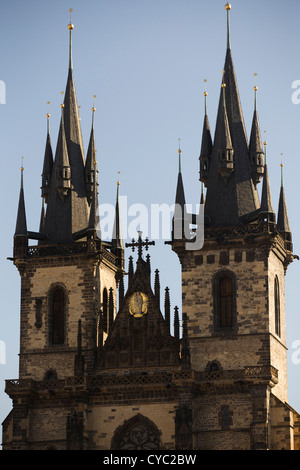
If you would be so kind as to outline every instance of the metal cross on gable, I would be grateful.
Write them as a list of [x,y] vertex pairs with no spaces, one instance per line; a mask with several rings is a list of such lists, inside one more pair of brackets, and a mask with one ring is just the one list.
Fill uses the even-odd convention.
[[132,243],[126,243],[125,246],[127,247],[131,247],[133,252],[135,251],[135,247],[139,248],[138,249],[138,254],[140,259],[142,255],[142,250],[144,246],[147,252],[149,246],[151,245],[155,245],[155,242],[153,241],[149,241],[147,237],[144,242],[143,240],[142,242],[142,232],[140,231],[138,231],[139,236],[138,241],[135,241],[135,239],[132,239]]

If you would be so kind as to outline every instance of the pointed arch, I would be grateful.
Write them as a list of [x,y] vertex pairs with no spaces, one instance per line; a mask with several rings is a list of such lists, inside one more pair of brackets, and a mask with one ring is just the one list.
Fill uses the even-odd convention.
[[226,270],[222,270],[213,277],[213,286],[214,308],[214,331],[233,331],[236,326],[236,278],[233,272]]
[[112,439],[111,448],[113,450],[157,450],[162,449],[160,437],[160,432],[155,424],[150,419],[138,413],[137,415],[126,421],[120,426],[116,430]]
[[65,288],[59,284],[55,284],[51,289],[49,295],[49,341],[50,345],[64,345],[66,340],[66,316],[67,294]]

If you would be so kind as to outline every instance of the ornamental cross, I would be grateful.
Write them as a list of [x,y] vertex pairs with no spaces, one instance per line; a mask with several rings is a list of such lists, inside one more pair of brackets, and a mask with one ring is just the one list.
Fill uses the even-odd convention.
[[136,246],[138,249],[138,254],[140,259],[142,256],[142,250],[144,246],[147,252],[149,246],[151,245],[155,245],[155,242],[153,241],[150,242],[147,237],[143,243],[142,238],[142,232],[140,231],[138,231],[139,236],[138,241],[135,241],[135,239],[132,239],[132,243],[126,243],[125,246],[128,247],[132,247],[132,251],[134,252]]

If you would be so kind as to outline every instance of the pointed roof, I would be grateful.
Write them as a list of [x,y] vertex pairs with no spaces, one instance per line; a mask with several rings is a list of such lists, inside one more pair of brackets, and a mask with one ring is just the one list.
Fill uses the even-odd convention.
[[118,180],[117,185],[117,193],[116,200],[115,213],[115,217],[112,236],[112,247],[115,248],[124,250],[124,246],[122,237],[121,222],[120,212],[119,199],[119,191],[120,183]]
[[73,73],[72,48],[72,31],[74,27],[70,21],[68,28],[70,32],[69,53],[69,68],[63,106],[64,112],[61,121],[58,140],[56,162],[67,163],[67,156],[70,169],[70,191],[63,202],[57,193],[54,181],[51,181],[45,225],[46,232],[51,243],[67,242],[72,241],[72,234],[76,233],[87,228],[89,224],[89,209],[86,195],[85,178],[85,164],[82,138]]
[[183,237],[184,233],[184,222],[186,214],[186,203],[184,189],[183,180],[181,170],[181,149],[179,144],[178,154],[179,156],[179,166],[177,183],[175,201],[175,206],[173,219],[174,225],[174,238],[178,239]]
[[212,141],[210,127],[209,121],[207,113],[207,92],[204,92],[205,102],[205,110],[203,126],[202,137],[201,145],[200,158],[203,157],[208,157],[211,155],[212,149]]
[[55,168],[60,167],[61,167],[65,168],[70,166],[68,152],[67,144],[66,139],[64,123],[64,107],[65,106],[61,105],[61,119],[58,138],[57,143],[54,165]]
[[26,216],[25,203],[24,195],[23,180],[23,173],[24,169],[22,165],[21,172],[21,182],[18,207],[16,225],[15,232],[14,236],[26,236],[28,235],[27,226]]
[[45,149],[44,157],[43,168],[42,176],[50,177],[51,179],[53,164],[53,156],[51,140],[50,133],[50,128],[49,121],[50,115],[48,112],[47,117],[47,133]]
[[[222,226],[239,225],[245,222],[248,215],[255,212],[260,206],[257,190],[254,186],[251,175],[251,169],[248,154],[248,143],[236,77],[233,62],[230,42],[229,25],[229,12],[231,7],[228,3],[226,6],[228,23],[227,34],[227,47],[222,84],[226,84],[225,103],[225,108],[224,105],[223,88],[221,88],[215,133],[209,174],[207,184],[207,188],[205,210],[205,215],[210,219],[212,226]],[[218,150],[221,144],[230,143],[230,138],[234,154],[234,169],[227,181],[223,181],[218,172]],[[227,120],[225,115],[226,108]]]
[[226,84],[222,82],[223,97],[223,101],[222,105],[220,109],[219,118],[217,124],[217,129],[215,137],[214,145],[219,149],[233,149],[231,136],[226,107],[226,94],[225,90],[226,88]]
[[278,210],[277,225],[278,231],[284,233],[291,233],[287,209],[283,179],[283,164],[281,164],[281,186],[280,193]]
[[91,182],[91,181],[90,177],[94,170],[94,163],[96,160],[96,148],[95,144],[94,123],[94,117],[96,109],[93,105],[92,112],[92,123],[89,142],[86,161],[85,166],[85,171],[86,183]]
[[261,207],[260,212],[263,213],[270,213],[274,214],[273,206],[272,202],[271,191],[268,172],[267,161],[267,151],[266,149],[267,145],[265,142],[265,158],[264,173],[262,189],[261,203]]
[[256,109],[254,111],[252,122],[251,132],[250,136],[249,149],[250,153],[259,153],[263,154],[263,150],[262,143],[258,113]]

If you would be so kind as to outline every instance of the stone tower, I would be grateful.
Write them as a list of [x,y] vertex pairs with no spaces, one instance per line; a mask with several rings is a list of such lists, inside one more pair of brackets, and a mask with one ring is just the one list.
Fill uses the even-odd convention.
[[[285,274],[288,266],[293,260],[292,238],[282,183],[277,220],[273,209],[267,166],[266,143],[264,152],[261,136],[256,101],[257,86],[255,89],[255,106],[249,144],[247,138],[231,51],[229,23],[231,6],[227,3],[227,48],[214,138],[212,138],[208,119],[205,92],[205,111],[200,158],[200,179],[207,189],[204,203],[204,245],[202,249],[186,249],[188,241],[190,246],[194,236],[185,224],[184,199],[182,177],[178,181],[176,200],[178,209],[182,216],[174,218],[172,248],[178,255],[182,268],[182,308],[188,319],[191,356],[191,367],[199,372],[202,378],[198,383],[199,395],[193,403],[193,416],[194,444],[196,449],[289,449],[299,446],[295,422],[300,419],[287,404],[287,361],[285,305]],[[176,228],[185,228],[184,237],[176,237]],[[256,188],[263,177],[261,199]]]
[[61,105],[61,120],[54,159],[49,130],[49,114],[46,144],[42,174],[42,209],[39,233],[27,231],[23,183],[23,167],[21,171],[21,186],[14,242],[13,261],[21,276],[21,309],[19,383],[27,384],[26,388],[15,396],[13,411],[10,415],[8,427],[12,426],[13,432],[10,438],[10,447],[24,449],[28,448],[28,440],[33,439],[38,430],[33,423],[35,413],[38,421],[38,411],[28,412],[33,390],[32,381],[42,381],[54,384],[56,380],[89,374],[94,367],[97,342],[97,333],[100,311],[102,311],[107,324],[101,326],[105,337],[109,329],[108,305],[111,305],[111,322],[116,315],[117,287],[124,274],[124,250],[120,232],[118,198],[116,210],[114,235],[111,242],[102,242],[97,211],[98,205],[98,176],[94,132],[94,107],[92,118],[92,126],[87,155],[85,160],[74,82],[72,59],[72,34],[73,26],[71,22],[68,26],[70,37],[70,59],[64,101]]

